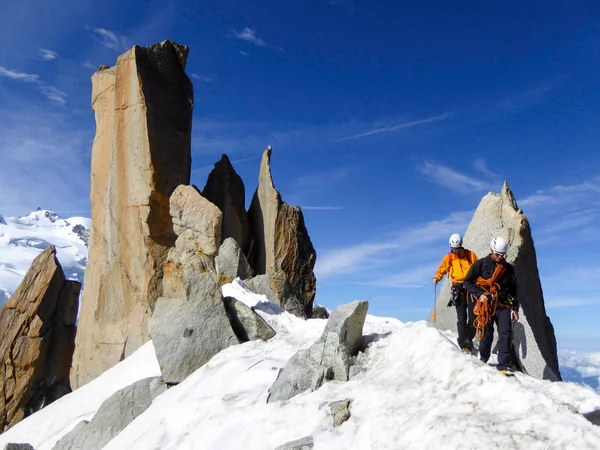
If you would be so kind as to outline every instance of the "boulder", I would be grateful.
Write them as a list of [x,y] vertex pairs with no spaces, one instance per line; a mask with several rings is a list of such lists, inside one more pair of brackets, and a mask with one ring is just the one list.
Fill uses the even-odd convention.
[[327,380],[333,380],[348,381],[350,366],[354,363],[353,357],[357,355],[362,347],[362,331],[368,308],[368,301],[356,301],[349,304],[343,305],[333,311],[320,338],[308,349],[300,351],[293,355],[283,369],[281,369],[276,380],[269,390],[268,402],[287,400],[304,391],[313,391],[317,389]]
[[[509,245],[507,261],[514,265],[517,284],[517,297],[521,306],[519,322],[514,324],[513,345],[521,369],[526,373],[536,378],[557,381],[561,380],[558,361],[556,340],[552,324],[546,313],[542,289],[537,266],[536,252],[529,223],[526,217],[519,208],[510,188],[506,182],[500,194],[489,193],[482,199],[464,236],[464,247],[476,252],[480,258],[490,253],[489,244],[492,238],[496,236],[504,237]],[[450,284],[446,278],[436,304],[437,319],[434,323],[431,316],[428,321],[438,328],[456,331],[456,309],[445,307],[449,299]]]
[[3,450],[36,450],[30,444],[26,443],[8,443],[4,446]]
[[84,290],[72,372],[72,386],[80,387],[131,354],[149,339],[148,322],[156,301],[162,294],[163,269],[168,253],[176,239],[169,210],[169,197],[178,184],[189,184],[191,164],[191,132],[193,101],[192,83],[184,72],[188,48],[169,41],[147,47],[135,46],[118,58],[116,66],[96,72],[92,77],[92,104],[96,120],[96,133],[91,154],[91,209],[92,225],[89,240],[88,260],[84,280]]
[[312,318],[315,319],[328,319],[330,315],[329,314],[328,310],[324,306],[318,305],[313,308],[313,313]]
[[350,411],[349,409],[353,399],[345,399],[345,400],[333,402],[329,404],[330,413],[333,418],[333,428],[337,427],[341,425],[351,417]]
[[223,153],[221,160],[215,164],[214,168],[208,176],[207,182],[202,192],[203,196],[217,206],[223,214],[221,233],[222,239],[233,238],[239,245],[243,249],[247,250],[250,243],[250,228],[245,205],[246,200],[244,183],[231,164],[229,158]]
[[247,288],[251,291],[258,294],[265,295],[270,302],[283,308],[287,311],[299,317],[307,318],[306,304],[299,297],[283,271],[279,271],[256,276],[251,279],[243,280]]
[[307,436],[297,440],[291,441],[275,448],[275,450],[312,450],[314,447],[314,438],[311,436]]
[[171,209],[176,232],[180,232],[174,247],[169,252],[164,270],[163,287],[164,296],[157,300],[150,323],[150,332],[164,381],[171,384],[179,383],[223,349],[239,342],[231,326],[225,309],[213,255],[219,247],[222,214],[218,208],[202,196],[197,189],[190,186],[178,186],[171,198]]
[[69,376],[75,341],[78,300],[81,285],[77,282],[65,280],[64,274],[56,256],[55,246],[50,246],[36,257],[21,283],[0,312],[0,431],[4,431],[24,418],[71,391]]
[[300,309],[295,307],[289,311],[301,317],[312,317],[312,305],[316,290],[316,279],[313,271],[316,260],[316,254],[305,226],[303,214],[299,207],[293,207],[283,202],[279,193],[274,186],[270,169],[271,147],[269,146],[263,153],[260,170],[258,187],[254,195],[248,212],[253,238],[248,257],[251,266],[256,274],[270,274],[281,272],[301,305]]
[[82,421],[70,432],[58,441],[52,450],[100,450],[130,423],[150,406],[155,398],[167,390],[167,385],[158,378],[150,377],[139,381],[115,393],[103,402],[91,421]]
[[225,308],[232,327],[239,341],[244,342],[261,339],[266,342],[277,334],[270,325],[259,315],[251,308],[236,299],[232,297],[224,297]]
[[222,284],[230,283],[236,278],[238,277],[243,280],[252,277],[252,272],[250,266],[241,248],[234,238],[228,237],[222,243],[216,258],[216,268]]

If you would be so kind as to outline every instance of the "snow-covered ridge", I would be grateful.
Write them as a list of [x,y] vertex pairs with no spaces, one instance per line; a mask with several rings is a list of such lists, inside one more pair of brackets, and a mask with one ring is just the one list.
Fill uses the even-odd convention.
[[[454,336],[448,337],[425,322],[403,323],[395,319],[367,316],[363,333],[369,343],[367,350],[358,357],[359,373],[347,382],[330,381],[314,392],[300,394],[285,402],[265,403],[269,388],[277,377],[278,371],[296,351],[309,346],[322,334],[326,321],[318,319],[302,320],[267,302],[265,297],[250,293],[238,281],[223,287],[223,294],[233,296],[253,307],[277,331],[277,335],[267,342],[253,341],[225,349],[181,383],[158,396],[151,406],[105,446],[104,450],[203,449],[272,449],[287,442],[309,435],[314,437],[314,449],[452,449],[475,448],[548,449],[600,449],[600,427],[594,425],[581,414],[600,410],[600,395],[573,383],[538,380],[519,373],[510,378],[457,349]],[[8,442],[28,442],[38,450],[48,450],[80,420],[91,418],[104,399],[128,383],[145,377],[158,375],[158,367],[152,346],[149,342],[137,352],[90,383],[24,420],[0,436],[0,446]],[[327,406],[330,402],[352,398],[350,420],[334,429]]]
[[0,307],[14,293],[36,256],[49,246],[54,245],[57,249],[57,255],[67,278],[83,282],[83,276],[87,258],[87,248],[91,219],[80,217],[62,218],[53,212],[48,210],[39,209],[23,217],[0,217]]

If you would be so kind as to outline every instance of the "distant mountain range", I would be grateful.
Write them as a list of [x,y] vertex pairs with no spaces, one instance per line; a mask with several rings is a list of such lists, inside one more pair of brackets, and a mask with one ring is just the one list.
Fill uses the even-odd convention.
[[66,278],[82,282],[87,259],[89,231],[91,226],[91,219],[80,217],[74,217],[63,219],[52,211],[39,209],[25,216],[19,217],[4,217],[0,215],[0,306],[4,304],[16,289],[36,256],[49,246],[54,245],[57,250],[57,256],[63,268]]

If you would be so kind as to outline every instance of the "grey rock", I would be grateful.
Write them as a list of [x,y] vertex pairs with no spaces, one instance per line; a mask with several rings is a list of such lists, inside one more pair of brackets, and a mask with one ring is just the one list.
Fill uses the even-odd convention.
[[180,382],[207,362],[220,351],[239,342],[233,331],[225,309],[213,255],[218,251],[221,227],[221,211],[206,199],[192,186],[178,186],[171,198],[171,212],[175,231],[178,235],[174,247],[169,250],[162,281],[163,295],[158,298],[149,324],[149,328],[164,381],[171,384]]
[[350,405],[353,400],[351,399],[347,399],[330,403],[330,412],[333,417],[333,426],[337,427],[346,421],[351,417],[350,409]]
[[[520,320],[514,325],[513,340],[513,347],[522,371],[536,378],[557,381],[561,380],[558,362],[556,340],[552,324],[546,312],[542,289],[537,266],[536,252],[528,220],[518,207],[510,187],[505,183],[500,194],[489,193],[482,199],[464,236],[464,246],[475,252],[480,258],[489,254],[489,243],[494,236],[503,236],[510,243],[506,260],[514,265],[517,282],[517,297],[521,305]],[[436,304],[437,314],[436,323],[429,317],[429,322],[438,328],[456,331],[456,309],[446,307],[450,294],[450,284],[446,278]]]
[[[150,322],[150,331],[164,381],[170,384],[181,382],[222,350],[239,342],[233,331],[226,313],[218,283],[214,282],[215,288],[202,293],[199,288],[188,300],[176,298],[160,297],[156,303],[155,310]],[[215,278],[208,274],[198,274],[198,279]]]
[[224,240],[219,249],[218,255],[215,260],[216,265],[216,269],[222,284],[228,283],[232,281],[237,277],[243,280],[252,277],[252,272],[249,264],[240,246],[233,237],[229,237]]
[[239,246],[247,251],[250,244],[250,227],[245,207],[246,196],[245,195],[245,188],[242,180],[233,168],[227,155],[223,154],[221,160],[215,164],[214,168],[209,175],[205,186],[202,193],[205,197],[219,208],[223,214],[223,218],[221,230],[222,239],[233,238],[239,245]]
[[4,446],[3,450],[35,450],[34,447],[27,443],[8,443]]
[[600,410],[589,412],[582,415],[589,421],[595,425],[600,426]]
[[265,295],[270,302],[285,309],[286,311],[303,318],[308,318],[305,304],[297,294],[283,271],[279,271],[266,274],[257,275],[251,279],[244,280],[246,287],[251,291],[258,294]]
[[76,225],[72,228],[72,232],[78,235],[79,238],[85,245],[87,247],[89,243],[89,240],[90,230],[86,228],[83,225],[79,224],[77,225]]
[[314,440],[312,436],[307,436],[297,440],[291,441],[275,448],[275,450],[312,450],[314,447]]
[[324,306],[318,305],[313,308],[313,313],[312,318],[315,319],[328,319],[330,315],[328,311]]
[[277,334],[270,325],[250,307],[232,297],[224,297],[225,308],[232,327],[239,341],[244,342],[261,339],[266,342]]
[[301,317],[312,317],[312,305],[316,291],[316,279],[313,271],[316,260],[316,254],[305,226],[303,214],[299,207],[293,207],[283,201],[279,192],[275,189],[271,175],[270,162],[272,150],[270,146],[263,153],[260,169],[259,182],[248,212],[253,238],[248,254],[248,259],[252,268],[256,274],[275,274],[281,271],[284,276],[275,279],[274,291],[282,298],[281,291],[285,286],[277,284],[279,280],[285,280],[291,289],[295,300],[289,308],[283,305],[288,311]]
[[1,214],[0,217],[0,223],[1,225],[5,225],[7,224],[3,216]]
[[53,450],[99,450],[103,447],[149,407],[155,398],[167,390],[166,384],[155,377],[151,377],[139,381],[117,392],[104,401],[90,422],[80,422],[73,430],[58,441]]
[[343,305],[334,311],[329,319],[324,331],[320,338],[309,348],[298,352],[292,356],[284,368],[280,370],[277,378],[269,390],[268,402],[287,400],[304,391],[313,391],[317,389],[327,380],[334,380],[347,381],[349,377],[349,370],[354,362],[354,358],[362,347],[362,331],[369,303],[365,301],[356,301],[349,304]]

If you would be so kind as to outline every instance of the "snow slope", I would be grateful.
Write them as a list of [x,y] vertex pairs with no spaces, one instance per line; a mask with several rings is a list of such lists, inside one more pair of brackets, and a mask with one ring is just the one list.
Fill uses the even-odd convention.
[[[554,383],[534,379],[519,373],[509,378],[469,355],[462,354],[451,339],[424,322],[403,323],[395,319],[367,316],[364,333],[369,344],[365,353],[358,357],[360,372],[348,382],[329,382],[314,392],[301,394],[285,402],[266,403],[269,388],[277,377],[278,371],[295,352],[312,344],[322,333],[326,321],[317,319],[303,321],[268,303],[264,297],[250,293],[237,281],[223,287],[223,292],[253,306],[277,330],[277,336],[267,342],[250,342],[225,349],[180,384],[158,397],[149,409],[136,419],[107,445],[104,449],[272,449],[286,442],[309,435],[314,437],[315,449],[479,449],[484,448],[525,449],[600,449],[600,428],[587,421],[581,414],[600,409],[600,395],[574,383]],[[157,362],[147,343],[141,350],[88,385],[50,405],[0,436],[0,442],[31,442],[37,450],[49,449],[83,417],[89,417],[117,385],[106,381],[107,377],[122,378],[121,386],[156,372]],[[352,397],[351,418],[339,428],[332,428],[327,406],[331,402]]]
[[35,257],[50,245],[55,245],[57,249],[57,255],[67,278],[83,282],[83,277],[87,256],[87,247],[86,232],[91,228],[91,220],[86,218],[74,217],[64,220],[51,211],[39,209],[26,216],[15,218],[0,218],[0,306],[4,304],[8,298],[16,289],[22,280]]

